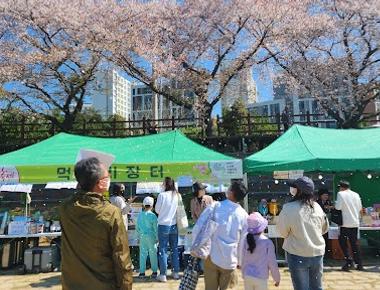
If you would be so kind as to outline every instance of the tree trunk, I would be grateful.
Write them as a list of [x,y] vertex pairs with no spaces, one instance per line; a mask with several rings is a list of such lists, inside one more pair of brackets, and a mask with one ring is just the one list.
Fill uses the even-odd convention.
[[207,137],[211,137],[213,134],[213,124],[211,115],[212,113],[212,107],[208,102],[204,104],[203,103],[204,109],[202,118],[203,124],[203,128],[205,129],[206,135]]
[[75,116],[71,114],[65,114],[65,116],[64,121],[60,124],[59,125],[61,129],[65,132],[69,132],[72,131],[74,124],[75,120]]

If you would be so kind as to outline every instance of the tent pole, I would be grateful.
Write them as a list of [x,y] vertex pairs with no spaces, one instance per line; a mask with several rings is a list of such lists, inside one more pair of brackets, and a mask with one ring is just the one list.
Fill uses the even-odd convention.
[[[247,212],[248,214],[249,212],[249,208],[248,197],[248,193],[244,198],[244,208]],[[244,174],[243,175],[243,182],[247,189],[248,189],[248,184],[247,173],[246,173]]]

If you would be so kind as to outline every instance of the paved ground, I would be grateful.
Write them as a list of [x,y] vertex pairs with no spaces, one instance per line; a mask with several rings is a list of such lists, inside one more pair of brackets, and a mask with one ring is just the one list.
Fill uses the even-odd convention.
[[[376,289],[380,290],[380,266],[371,266],[366,268],[366,272],[361,272],[353,271],[349,273],[340,272],[337,267],[329,267],[325,268],[324,283],[325,290],[355,290]],[[53,273],[30,275],[18,275],[14,272],[0,272],[0,289],[5,289],[9,290],[16,289],[49,289],[56,290],[61,289],[60,280],[60,273]],[[154,290],[171,290],[178,289],[179,281],[170,281],[166,284],[152,282],[148,280],[144,281],[135,278],[133,290],[143,290],[147,289]],[[286,268],[281,268],[282,280],[280,287],[278,288],[271,285],[269,289],[271,290],[278,289],[289,290],[293,289],[291,285],[289,273]],[[202,290],[204,287],[203,278],[201,278],[197,289]],[[243,289],[242,279],[240,279],[240,284],[239,289]]]

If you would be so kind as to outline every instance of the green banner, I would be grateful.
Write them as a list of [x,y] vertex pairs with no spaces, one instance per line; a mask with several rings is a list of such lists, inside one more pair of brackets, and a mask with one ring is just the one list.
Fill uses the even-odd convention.
[[[174,179],[184,176],[190,176],[195,180],[211,182],[236,178],[242,178],[242,167],[240,159],[231,161],[200,162],[190,163],[170,163],[148,164],[114,164],[110,167],[109,171],[112,181],[121,182],[162,181],[164,177],[170,176]],[[18,183],[25,183],[44,184],[48,182],[71,181],[75,180],[74,175],[74,165],[61,165],[59,166],[15,166],[18,173]],[[16,182],[15,177],[11,182]]]

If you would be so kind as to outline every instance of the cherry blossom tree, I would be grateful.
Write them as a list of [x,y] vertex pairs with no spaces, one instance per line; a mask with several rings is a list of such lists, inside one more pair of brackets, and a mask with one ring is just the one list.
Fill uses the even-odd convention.
[[[284,27],[288,27],[293,15],[305,6],[306,1],[272,1],[234,0],[230,1],[218,0],[208,1],[195,0],[191,1],[158,1],[138,3],[134,2],[120,4],[119,8],[115,11],[116,15],[122,15],[132,10],[138,21],[132,24],[124,21],[117,26],[118,30],[112,31],[106,28],[102,29],[111,33],[101,36],[109,58],[126,71],[130,75],[151,87],[154,92],[161,94],[175,103],[197,111],[202,119],[210,135],[211,123],[211,112],[222,96],[231,79],[242,70],[264,63],[273,56],[264,49],[266,44],[284,37]],[[184,97],[168,85],[174,78],[192,89],[197,96],[195,100]],[[124,40],[130,37],[130,31],[134,31],[134,48]]]
[[[3,94],[11,106],[15,106],[43,116],[64,130],[70,130],[77,116],[82,109],[85,98],[101,62],[101,53],[95,49],[93,33],[96,33],[96,20],[92,16],[105,9],[106,5],[97,5],[97,1],[53,0],[5,0],[0,2],[0,82]],[[63,121],[54,115],[56,111],[63,115]]]
[[280,68],[280,77],[282,82],[286,81],[290,87],[301,94],[315,97],[323,110],[336,120],[339,128],[356,128],[363,122],[372,118],[380,113],[366,114],[366,108],[380,96],[380,8],[379,1],[324,0],[316,2],[305,16],[303,29],[288,30],[287,37],[282,43],[273,43],[266,48]]

